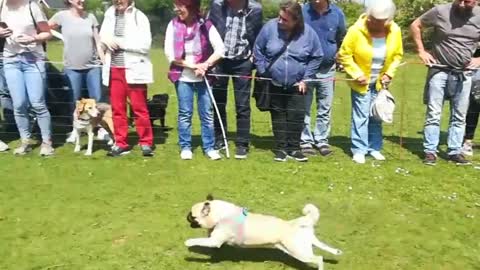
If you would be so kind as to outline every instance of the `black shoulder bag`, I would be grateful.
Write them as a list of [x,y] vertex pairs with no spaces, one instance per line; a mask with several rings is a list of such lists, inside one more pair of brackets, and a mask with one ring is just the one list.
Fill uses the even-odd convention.
[[[254,82],[254,88],[252,96],[256,102],[256,107],[261,111],[269,111],[270,109],[271,97],[270,93],[272,82],[269,80],[255,78]],[[285,51],[291,41],[289,39],[283,46],[276,56],[272,58],[272,60],[266,69],[265,74],[268,74],[270,69],[273,65]],[[262,74],[256,74],[256,77],[263,77]]]

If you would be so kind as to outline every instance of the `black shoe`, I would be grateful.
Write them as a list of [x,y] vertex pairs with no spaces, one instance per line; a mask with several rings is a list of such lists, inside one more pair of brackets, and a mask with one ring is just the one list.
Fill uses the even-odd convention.
[[453,155],[449,155],[449,161],[453,162],[457,165],[461,166],[466,165],[470,165],[471,163],[472,162],[468,160],[463,156],[465,155],[460,154],[457,154]]
[[219,140],[215,143],[214,147],[215,148],[213,149],[218,151],[226,149],[226,147],[223,141]]
[[434,166],[436,165],[437,157],[435,154],[431,153],[426,153],[425,157],[423,162],[425,165]]
[[248,149],[249,148],[243,147],[237,147],[236,149],[235,158],[238,159],[247,159]]
[[275,154],[274,161],[280,162],[284,162],[287,161],[287,153],[284,151],[279,150],[274,152],[276,153]]
[[318,149],[321,155],[324,156],[328,156],[332,154],[333,152],[330,148],[330,146],[328,145],[321,145]]
[[113,157],[117,157],[129,154],[130,152],[130,150],[128,149],[121,148],[116,145],[115,144],[107,154],[107,156]]
[[151,146],[145,145],[141,145],[142,155],[145,157],[153,157],[154,155],[153,148]]
[[288,153],[288,158],[294,159],[299,162],[304,162],[308,161],[308,158],[300,151],[292,151]]
[[301,152],[305,155],[309,156],[313,156],[317,154],[316,150],[311,146],[310,145],[306,145],[302,147],[301,148]]

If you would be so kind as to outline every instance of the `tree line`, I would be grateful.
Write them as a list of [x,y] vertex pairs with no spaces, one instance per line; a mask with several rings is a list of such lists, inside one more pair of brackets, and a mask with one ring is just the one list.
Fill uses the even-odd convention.
[[[164,32],[169,21],[173,16],[173,0],[135,0],[136,6],[146,13],[151,20],[152,28],[156,45],[161,45]],[[406,49],[411,49],[413,45],[408,32],[409,26],[413,20],[428,10],[436,4],[448,2],[452,0],[394,0],[397,6],[397,11],[395,21],[402,28],[404,35],[404,42]],[[358,3],[363,3],[363,0],[338,0],[333,1],[342,8],[346,16],[347,24],[350,25],[354,23],[360,14],[364,11],[364,7]],[[266,20],[277,17],[279,4],[281,0],[260,0],[264,9],[264,19]],[[90,0],[86,2],[89,10],[95,13],[101,22],[103,15],[106,4],[105,0]],[[207,11],[210,0],[202,0],[202,4],[205,11]],[[426,34],[428,44],[428,33],[427,36]]]

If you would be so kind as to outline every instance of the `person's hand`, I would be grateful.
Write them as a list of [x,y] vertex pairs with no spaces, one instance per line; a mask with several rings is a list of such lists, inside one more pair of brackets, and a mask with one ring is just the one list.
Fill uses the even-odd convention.
[[205,63],[200,63],[195,65],[194,69],[195,74],[197,77],[201,77],[205,76],[210,66],[211,65],[207,62],[203,62]]
[[107,49],[113,52],[114,51],[118,50],[120,47],[118,43],[114,37],[102,37],[101,42],[105,45]]
[[18,35],[15,39],[16,42],[22,45],[28,45],[32,43],[36,42],[36,41],[35,37],[28,35],[20,34],[22,35]]
[[202,71],[204,70],[199,69],[195,69],[194,72],[195,76],[198,77],[204,77],[206,73],[207,72]]
[[478,58],[472,58],[472,59],[468,65],[467,64],[467,69],[476,69],[480,68],[480,57],[476,57]]
[[381,79],[382,86],[386,89],[391,82],[392,78],[389,75],[385,74],[384,74]]
[[432,65],[437,63],[437,62],[433,56],[428,52],[424,50],[418,53],[418,55],[422,61],[425,65],[432,66]]
[[368,85],[369,80],[368,79],[366,76],[363,75],[359,77],[355,80],[358,84],[363,85]]
[[307,90],[307,86],[305,82],[303,81],[302,81],[298,83],[298,91],[302,94],[306,94]]
[[6,38],[12,35],[13,32],[12,31],[10,28],[0,28],[0,38]]

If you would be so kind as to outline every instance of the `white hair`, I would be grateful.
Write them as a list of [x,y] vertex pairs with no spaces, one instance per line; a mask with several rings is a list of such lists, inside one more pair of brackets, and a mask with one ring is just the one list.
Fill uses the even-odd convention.
[[393,20],[396,11],[396,7],[392,0],[378,0],[368,6],[367,7],[366,14],[376,19],[382,20],[386,20],[385,19],[389,21]]

